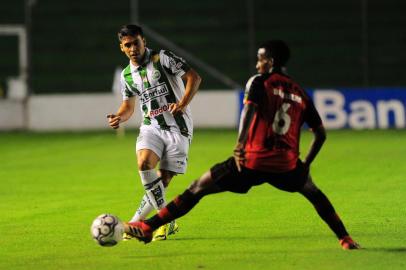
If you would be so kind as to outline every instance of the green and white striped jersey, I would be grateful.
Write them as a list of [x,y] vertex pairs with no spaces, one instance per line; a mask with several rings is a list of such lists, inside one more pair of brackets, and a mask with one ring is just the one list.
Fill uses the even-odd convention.
[[146,48],[145,62],[140,66],[135,66],[131,63],[121,72],[121,91],[124,101],[134,96],[138,96],[141,110],[143,114],[143,118],[142,125],[152,125],[165,130],[177,131],[186,136],[192,136],[193,130],[193,126],[190,107],[188,106],[183,114],[174,116],[168,111],[169,107],[168,103],[177,103],[183,96],[185,91],[185,87],[181,78],[190,68],[186,62],[181,58],[169,51],[162,50],[158,53]]

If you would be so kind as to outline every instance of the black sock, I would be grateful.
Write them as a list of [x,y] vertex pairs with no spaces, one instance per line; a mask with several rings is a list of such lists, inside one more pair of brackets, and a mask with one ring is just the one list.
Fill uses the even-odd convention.
[[164,208],[159,211],[160,212],[144,222],[147,224],[154,230],[167,223],[171,222],[171,221],[184,215],[190,211],[199,201],[202,198],[199,196],[194,194],[187,189],[184,193],[178,196],[173,200]]

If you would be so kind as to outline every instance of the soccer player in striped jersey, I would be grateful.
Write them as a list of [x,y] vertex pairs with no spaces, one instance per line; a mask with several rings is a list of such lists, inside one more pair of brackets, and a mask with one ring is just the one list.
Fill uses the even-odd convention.
[[[314,206],[318,214],[326,223],[334,233],[343,249],[358,249],[359,246],[350,236],[329,200],[321,190],[313,182],[309,172],[311,164],[321,148],[326,138],[326,134],[320,117],[312,101],[302,88],[290,77],[282,71],[290,55],[290,51],[287,45],[281,40],[272,40],[263,44],[258,51],[256,68],[259,74],[252,77],[247,83],[246,94],[238,138],[233,157],[214,166],[196,181],[182,194],[178,196],[156,215],[142,222],[127,223],[124,230],[147,243],[151,240],[152,232],[161,225],[186,214],[206,195],[227,191],[238,193],[247,193],[252,186],[267,183],[281,190],[300,193]],[[314,137],[309,150],[303,161],[299,159],[299,147],[300,133],[303,123],[307,124],[313,133]]]
[[[121,72],[121,89],[123,100],[116,114],[108,114],[108,122],[112,128],[117,129],[121,123],[126,121],[133,115],[135,103],[137,97],[143,114],[143,118],[136,144],[136,153],[139,173],[145,192],[139,207],[130,221],[133,222],[143,220],[154,208],[158,210],[166,206],[165,195],[165,190],[172,178],[177,174],[185,173],[187,165],[188,152],[193,133],[193,126],[191,113],[189,105],[201,82],[200,76],[184,60],[167,50],[155,51],[146,47],[146,42],[142,28],[136,25],[125,25],[119,30],[118,35],[121,50],[129,59],[131,63]],[[167,236],[178,231],[177,223],[173,222],[168,225],[163,225],[154,235],[154,240],[165,240]],[[159,162],[159,170],[156,169]]]

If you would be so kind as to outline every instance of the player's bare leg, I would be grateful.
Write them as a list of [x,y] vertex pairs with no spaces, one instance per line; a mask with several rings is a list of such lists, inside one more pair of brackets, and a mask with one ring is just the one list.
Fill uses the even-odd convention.
[[337,214],[334,208],[328,198],[324,194],[313,182],[309,174],[308,180],[300,192],[304,196],[312,203],[320,217],[325,221],[330,228],[336,235],[339,240],[339,242],[343,249],[358,249],[360,248],[359,244],[354,241],[349,235],[343,223]]

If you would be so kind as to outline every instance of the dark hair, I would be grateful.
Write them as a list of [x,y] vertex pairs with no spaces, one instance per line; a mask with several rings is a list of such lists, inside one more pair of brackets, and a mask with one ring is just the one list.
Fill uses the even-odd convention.
[[271,58],[273,58],[273,65],[276,67],[280,67],[285,66],[290,57],[290,50],[288,46],[284,41],[280,40],[269,40],[265,42],[258,48],[264,48],[266,51],[266,57]]
[[121,28],[118,32],[118,38],[120,42],[124,36],[135,36],[139,35],[143,38],[144,38],[144,34],[142,29],[140,26],[136,25],[128,24],[130,25],[125,25],[121,27]]

